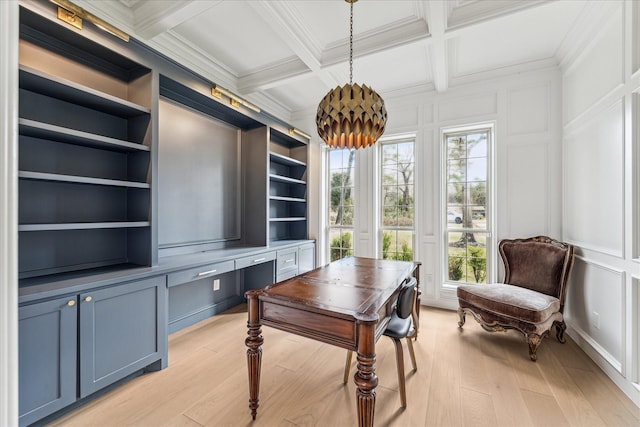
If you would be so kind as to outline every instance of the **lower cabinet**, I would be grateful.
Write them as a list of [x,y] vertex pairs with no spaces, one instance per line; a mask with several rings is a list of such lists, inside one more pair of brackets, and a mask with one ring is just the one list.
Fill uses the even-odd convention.
[[166,285],[164,276],[81,294],[79,300],[79,325],[80,399],[85,397],[106,386],[156,362],[165,364],[156,368],[166,367],[167,340],[166,323]]
[[30,424],[73,403],[76,399],[77,367],[77,297],[73,296],[35,304],[19,308],[19,422],[21,426]]
[[276,278],[276,282],[279,282],[295,276],[298,274],[298,247],[294,247],[277,251],[277,261]]
[[19,384],[20,426],[28,425],[131,374],[144,368],[159,369],[166,366],[167,356],[166,311],[166,279],[162,276],[115,286],[68,297],[19,307]]
[[315,268],[315,243],[308,243],[295,247],[293,247],[277,251],[277,260],[276,281],[279,282],[311,270]]
[[298,275],[314,269],[315,267],[315,243],[310,243],[302,245],[298,248]]

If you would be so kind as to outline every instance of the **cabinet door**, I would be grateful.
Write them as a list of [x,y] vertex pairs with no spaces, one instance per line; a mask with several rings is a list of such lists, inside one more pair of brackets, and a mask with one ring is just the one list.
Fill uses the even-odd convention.
[[88,292],[80,296],[80,398],[84,397],[155,362],[161,361],[162,365],[166,366],[167,349],[166,326],[166,277],[162,276],[92,292]]
[[65,298],[19,307],[19,422],[21,426],[30,424],[74,402],[76,398],[77,328],[77,313],[76,297]]
[[298,270],[298,275],[314,269],[315,267],[315,243],[299,246],[298,257],[298,263],[299,261]]

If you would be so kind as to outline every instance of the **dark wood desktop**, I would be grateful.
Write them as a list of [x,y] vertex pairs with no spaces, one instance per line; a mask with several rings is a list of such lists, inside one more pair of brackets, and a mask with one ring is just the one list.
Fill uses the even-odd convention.
[[248,336],[246,340],[250,395],[249,407],[254,420],[259,406],[259,391],[263,337],[260,326],[265,325],[357,352],[357,371],[355,376],[358,418],[359,426],[373,426],[375,406],[375,391],[378,381],[375,371],[375,344],[387,325],[403,282],[412,275],[418,276],[418,263],[354,257],[347,257],[306,273],[264,288],[246,292],[248,303]]

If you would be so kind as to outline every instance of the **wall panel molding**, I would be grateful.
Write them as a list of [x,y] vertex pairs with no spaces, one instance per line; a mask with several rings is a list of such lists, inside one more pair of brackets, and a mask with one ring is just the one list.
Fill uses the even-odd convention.
[[633,275],[631,279],[631,314],[631,340],[632,382],[640,393],[640,276]]
[[550,102],[550,82],[545,84],[534,86],[509,90],[507,96],[507,113],[508,117],[507,124],[507,131],[509,135],[523,135],[548,132],[550,120],[549,115],[551,109]]
[[626,310],[626,278],[625,271],[581,256],[576,255],[567,293],[567,310],[565,310],[565,317],[568,324],[597,355],[608,363],[621,375],[625,376],[625,356],[626,330],[625,326]]
[[565,240],[588,249],[623,258],[624,254],[625,228],[624,224],[625,212],[625,181],[624,98],[617,98],[601,115],[580,127],[566,133],[563,145],[563,225]]
[[507,175],[513,178],[508,180],[506,184],[507,216],[509,223],[505,228],[509,237],[518,237],[543,234],[548,236],[550,229],[550,208],[549,204],[551,192],[549,162],[549,142],[512,145],[506,146],[507,162]]
[[597,34],[590,34],[591,41],[578,58],[565,70],[563,75],[564,109],[565,124],[572,122],[610,94],[624,85],[624,8],[620,4],[608,19],[599,28]]

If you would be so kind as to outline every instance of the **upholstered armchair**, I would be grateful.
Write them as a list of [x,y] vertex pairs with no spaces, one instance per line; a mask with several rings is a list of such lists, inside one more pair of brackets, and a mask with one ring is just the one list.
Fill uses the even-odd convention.
[[470,285],[462,285],[457,287],[459,327],[463,328],[466,313],[472,314],[485,330],[492,332],[513,329],[520,331],[526,338],[529,348],[529,355],[532,361],[537,361],[536,352],[541,341],[555,326],[557,338],[561,343],[565,342],[564,333],[566,329],[563,314],[568,279],[573,265],[574,249],[572,245],[555,240],[545,236],[540,236],[526,239],[502,240],[499,245],[499,251],[505,267],[505,276],[504,283]]

